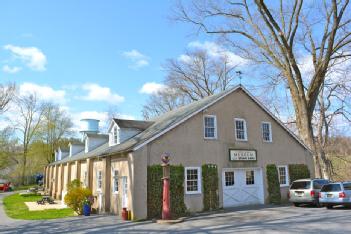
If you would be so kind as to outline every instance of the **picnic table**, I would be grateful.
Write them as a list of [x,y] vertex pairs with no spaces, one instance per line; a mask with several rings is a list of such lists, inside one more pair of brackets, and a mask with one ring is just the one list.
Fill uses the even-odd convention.
[[41,200],[38,200],[37,203],[38,204],[44,205],[45,203],[54,204],[55,204],[55,203],[54,199],[49,196],[45,196],[47,195],[43,196]]

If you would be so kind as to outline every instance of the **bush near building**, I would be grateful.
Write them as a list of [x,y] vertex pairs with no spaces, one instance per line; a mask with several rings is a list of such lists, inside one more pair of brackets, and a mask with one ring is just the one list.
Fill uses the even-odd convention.
[[205,211],[217,209],[219,208],[218,184],[219,179],[218,176],[218,172],[217,165],[213,164],[204,164],[202,167],[203,197],[204,212]]
[[77,214],[81,215],[82,213],[83,208],[83,203],[88,197],[92,196],[92,192],[90,189],[86,188],[83,187],[81,182],[77,179],[72,181],[67,184],[67,193],[65,197],[64,198],[65,204],[69,207],[73,209]]
[[311,178],[310,177],[310,172],[307,166],[308,165],[302,164],[291,164],[287,167],[289,167],[289,175],[290,183],[291,183],[296,180],[301,179]]
[[276,165],[272,164],[270,164],[266,166],[266,171],[268,187],[268,195],[269,203],[274,204],[280,204],[281,202],[281,198],[280,185],[278,175],[278,171]]

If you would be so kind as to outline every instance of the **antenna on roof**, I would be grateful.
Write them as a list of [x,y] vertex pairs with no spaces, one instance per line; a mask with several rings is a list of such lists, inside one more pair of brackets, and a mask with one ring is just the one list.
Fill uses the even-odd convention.
[[242,81],[241,83],[242,77],[242,73],[239,69],[237,72],[236,70],[236,74],[237,74],[239,78],[239,83],[240,81],[239,85],[242,86]]

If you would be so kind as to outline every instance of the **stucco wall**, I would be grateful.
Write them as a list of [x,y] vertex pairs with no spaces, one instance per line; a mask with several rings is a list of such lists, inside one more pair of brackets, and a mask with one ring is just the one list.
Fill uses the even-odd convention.
[[[111,196],[110,197],[110,212],[114,214],[120,214],[123,207],[122,206],[122,177],[125,176],[130,180],[130,170],[128,162],[128,159],[124,157],[122,158],[117,157],[113,157],[111,160],[111,164],[110,191]],[[113,176],[113,172],[114,170],[118,170],[118,191],[117,193],[113,192],[114,183]],[[127,209],[131,210],[131,191],[129,188],[128,194],[128,198]]]
[[[185,166],[193,166],[200,167],[205,163],[213,163],[218,165],[219,173],[219,185],[220,207],[223,203],[222,192],[222,182],[221,180],[223,168],[236,168],[259,167],[263,168],[265,199],[267,199],[266,187],[267,187],[265,168],[267,164],[285,165],[299,163],[307,164],[313,175],[313,165],[311,155],[294,139],[266,113],[243,92],[240,90],[229,95],[206,110],[198,114],[182,124],[151,143],[134,153],[136,160],[135,165],[146,156],[148,165],[156,164],[160,164],[160,155],[166,151],[171,153],[171,163]],[[257,161],[251,162],[229,162],[229,149],[252,149],[257,150]],[[203,136],[203,119],[204,115],[216,115],[217,119],[217,139],[213,140],[205,140]],[[234,118],[245,118],[249,137],[247,142],[240,142],[235,140],[234,129]],[[202,194],[198,195],[185,195],[185,202],[188,208],[192,211],[199,211],[203,209],[202,200]],[[261,121],[271,122],[272,126],[272,134],[273,142],[269,143],[263,142],[261,134]],[[145,170],[135,170],[135,176],[139,179],[145,176]],[[134,198],[139,199],[145,194],[144,188],[141,188],[142,194],[136,193]],[[143,201],[142,207],[146,207],[146,202]]]

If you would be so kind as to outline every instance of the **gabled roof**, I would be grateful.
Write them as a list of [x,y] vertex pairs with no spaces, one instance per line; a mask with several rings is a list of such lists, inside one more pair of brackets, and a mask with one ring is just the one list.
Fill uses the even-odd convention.
[[273,114],[257,99],[247,90],[243,86],[239,85],[224,91],[220,93],[213,95],[179,108],[166,113],[158,117],[150,120],[154,122],[151,126],[144,131],[138,134],[132,138],[118,145],[113,146],[109,148],[103,153],[104,155],[122,152],[123,151],[134,151],[139,149],[154,140],[166,133],[197,114],[214,104],[228,95],[238,90],[242,90],[246,94],[260,107],[278,123],[284,129],[296,140],[305,148],[310,151],[310,149],[289,129]]
[[[217,94],[213,95],[166,113],[149,121],[122,120],[118,119],[114,119],[119,126],[118,121],[122,121],[125,124],[133,122],[144,122],[149,125],[145,130],[133,137],[120,144],[116,145],[110,147],[106,144],[84,155],[77,157],[71,157],[71,160],[76,160],[76,158],[81,159],[91,157],[102,156],[125,152],[133,151],[137,150],[178,126],[189,119],[222,99],[228,95],[236,91],[241,90],[246,94],[262,109],[269,115],[284,129],[299,143],[305,148],[310,151],[308,147],[289,129],[257,99],[247,90],[240,85]],[[132,126],[130,125],[122,125],[125,126]],[[58,163],[62,163],[59,160]]]
[[120,119],[114,118],[113,121],[121,128],[131,128],[143,130],[147,129],[150,126],[155,122],[150,121],[132,120]]

